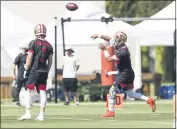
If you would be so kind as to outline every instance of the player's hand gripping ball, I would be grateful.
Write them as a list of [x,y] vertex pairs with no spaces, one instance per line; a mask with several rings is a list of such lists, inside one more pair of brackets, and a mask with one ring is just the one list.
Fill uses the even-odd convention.
[[74,11],[78,9],[78,6],[74,3],[68,3],[66,6],[66,8],[70,11]]

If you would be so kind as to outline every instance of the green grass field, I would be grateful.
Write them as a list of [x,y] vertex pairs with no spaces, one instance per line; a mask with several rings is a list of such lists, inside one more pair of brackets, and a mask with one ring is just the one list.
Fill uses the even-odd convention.
[[4,128],[171,128],[172,126],[173,115],[172,108],[172,104],[171,100],[162,100],[157,102],[157,111],[154,113],[152,113],[150,108],[145,102],[139,101],[124,101],[124,108],[120,109],[116,109],[116,117],[112,118],[104,119],[100,118],[101,114],[105,113],[106,109],[105,107],[105,103],[101,102],[91,103],[81,103],[80,106],[62,106],[63,103],[55,104],[48,104],[45,115],[45,121],[35,121],[36,116],[38,115],[39,109],[38,104],[34,104],[34,106],[31,111],[32,111],[32,120],[21,121],[17,121],[17,118],[25,112],[24,108],[22,107],[13,106],[16,104],[5,103],[1,104],[1,127]]

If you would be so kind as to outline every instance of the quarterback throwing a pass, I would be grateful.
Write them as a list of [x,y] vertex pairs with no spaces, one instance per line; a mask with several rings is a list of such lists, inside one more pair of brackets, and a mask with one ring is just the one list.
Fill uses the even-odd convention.
[[117,78],[113,85],[112,86],[109,91],[110,96],[108,101],[109,105],[108,107],[109,109],[106,114],[101,117],[105,118],[110,117],[114,117],[115,115],[115,111],[114,109],[116,94],[120,89],[122,89],[126,92],[129,97],[139,99],[144,100],[149,104],[152,109],[152,111],[153,113],[156,109],[155,100],[152,99],[145,96],[140,93],[137,93],[133,91],[134,86],[133,84],[135,75],[133,70],[131,64],[130,54],[128,49],[125,43],[127,42],[127,35],[123,32],[119,31],[117,32],[116,32],[113,38],[108,37],[110,36],[105,35],[101,35],[95,34],[91,36],[92,39],[101,38],[108,42],[109,44],[110,45],[114,47],[114,55],[112,56],[110,56],[108,51],[107,50],[107,46],[103,45],[105,44],[100,44],[100,49],[104,51],[104,54],[105,58],[108,62],[113,61],[115,61],[119,74],[117,74]]

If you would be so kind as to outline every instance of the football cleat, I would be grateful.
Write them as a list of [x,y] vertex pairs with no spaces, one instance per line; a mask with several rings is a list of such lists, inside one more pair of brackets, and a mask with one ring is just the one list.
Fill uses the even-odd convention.
[[151,98],[150,97],[147,101],[147,102],[150,106],[152,108],[152,112],[155,112],[156,111],[156,107],[155,100]]
[[26,120],[30,120],[31,119],[31,115],[29,114],[25,114],[23,115],[17,120],[21,121]]
[[18,106],[23,106],[18,102],[15,104]]
[[79,102],[75,102],[75,105],[78,106],[79,106]]
[[36,121],[44,121],[44,116],[40,115],[36,118]]
[[100,117],[105,118],[115,117],[115,112],[111,111],[106,111],[108,112]]
[[64,105],[69,105],[69,102],[65,102]]

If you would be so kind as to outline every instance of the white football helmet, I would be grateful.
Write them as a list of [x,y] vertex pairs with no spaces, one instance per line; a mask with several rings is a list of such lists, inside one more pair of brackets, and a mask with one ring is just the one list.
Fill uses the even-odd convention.
[[43,24],[39,24],[35,26],[34,32],[36,36],[42,36],[40,35],[46,36],[47,30],[46,26]]
[[127,36],[124,32],[120,31],[119,31],[115,33],[113,39],[114,42],[113,45],[115,47],[122,43],[126,43],[127,41]]

